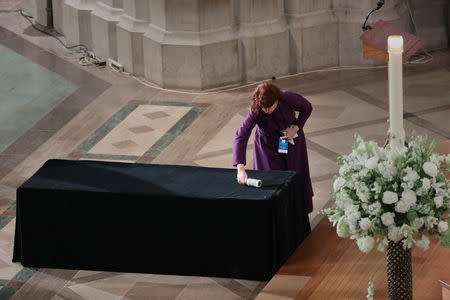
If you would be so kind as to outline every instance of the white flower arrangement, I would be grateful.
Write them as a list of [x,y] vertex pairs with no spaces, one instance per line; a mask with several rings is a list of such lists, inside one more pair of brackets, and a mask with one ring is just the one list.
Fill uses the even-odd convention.
[[450,247],[449,215],[450,211],[450,182],[445,178],[444,173],[450,170],[450,156],[444,156],[433,153],[434,147],[434,141],[428,146],[428,137],[413,136],[409,145],[400,149],[391,149],[389,145],[385,148],[380,147],[373,141],[365,142],[360,136],[356,134],[356,142],[351,153],[338,158],[339,176],[335,177],[332,194],[336,207],[321,210],[321,214],[326,214],[335,227],[339,237],[349,237],[355,240],[360,250],[366,253],[371,251],[377,242],[379,251],[383,251],[389,240],[396,242],[402,241],[404,249],[415,245],[426,250],[430,242],[427,235],[433,235],[440,238],[440,244],[445,247]]

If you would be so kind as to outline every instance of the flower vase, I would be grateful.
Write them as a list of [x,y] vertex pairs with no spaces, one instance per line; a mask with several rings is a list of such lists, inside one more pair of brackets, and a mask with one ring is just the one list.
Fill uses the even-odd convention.
[[411,248],[404,249],[402,241],[398,242],[389,241],[386,254],[387,266],[387,277],[388,295],[388,299],[393,300],[405,299],[412,300],[412,273],[411,252]]

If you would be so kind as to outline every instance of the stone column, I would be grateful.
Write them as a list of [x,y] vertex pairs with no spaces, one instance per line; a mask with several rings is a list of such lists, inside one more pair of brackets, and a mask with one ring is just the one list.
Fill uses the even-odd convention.
[[331,0],[305,0],[301,1],[291,0],[286,0],[286,12],[288,21],[290,25],[291,57],[292,63],[290,72],[294,73],[327,67],[337,66],[339,62],[339,51],[338,20],[332,8]]
[[124,13],[120,16],[120,20],[116,27],[117,37],[117,50],[118,62],[124,65],[125,71],[140,76],[144,75],[143,41],[143,36],[148,26],[150,19],[150,7],[149,0],[125,0],[123,3]]
[[53,20],[54,30],[60,34],[64,34],[63,27],[63,6],[64,0],[52,0],[53,16]]
[[238,51],[238,42],[232,27],[231,9],[230,0],[151,0],[151,23],[144,37],[145,78],[164,87],[174,87],[192,89],[202,89],[240,82]]
[[117,35],[116,26],[119,22],[120,18],[124,11],[123,8],[123,0],[102,0],[97,2],[94,10],[91,15],[93,43],[93,50],[96,55],[104,59],[112,58],[112,59],[117,61]]
[[47,0],[20,0],[20,7],[27,13],[36,18],[36,22],[44,26],[47,26],[47,13],[46,9],[47,5]]
[[62,20],[63,28],[63,32],[66,38],[68,45],[72,45],[81,44],[85,45],[88,49],[92,49],[92,38],[91,15],[92,10],[95,8],[95,0],[65,0],[63,4],[63,16]]
[[415,27],[415,34],[425,41],[424,46],[428,50],[435,49],[444,48],[448,47],[449,37],[449,28],[447,24],[449,18],[448,14],[449,0],[412,0],[409,2],[412,13],[412,17],[416,26]]
[[239,16],[238,21],[238,26],[240,42],[240,48],[242,81],[255,81],[270,78],[273,76],[285,75],[289,73],[289,37],[284,16],[284,5],[283,1],[277,0],[238,0],[238,4],[235,8]]

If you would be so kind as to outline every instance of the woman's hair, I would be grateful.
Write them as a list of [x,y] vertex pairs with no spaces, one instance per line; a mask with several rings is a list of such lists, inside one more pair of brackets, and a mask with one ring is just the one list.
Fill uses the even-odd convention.
[[265,82],[258,85],[255,89],[252,95],[251,108],[253,113],[257,114],[261,111],[261,107],[266,108],[271,107],[277,101],[282,101],[282,93],[279,87],[271,82]]

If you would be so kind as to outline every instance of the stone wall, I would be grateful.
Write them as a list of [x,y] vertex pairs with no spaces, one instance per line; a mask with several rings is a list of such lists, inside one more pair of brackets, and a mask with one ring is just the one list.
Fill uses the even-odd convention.
[[[53,0],[55,30],[63,34],[70,45],[83,44],[103,58],[111,58],[124,65],[125,70],[167,88],[202,89],[254,81],[326,67],[352,65],[372,65],[380,62],[362,59],[362,47],[359,37],[362,33],[362,24],[367,13],[376,6],[377,0],[364,1],[356,0],[100,0]],[[386,0],[385,5],[370,17],[369,24],[381,19],[415,34],[424,39],[426,50],[448,47],[448,0]],[[46,0],[22,0],[24,10],[37,17],[37,21],[45,25],[46,21],[45,10]]]

